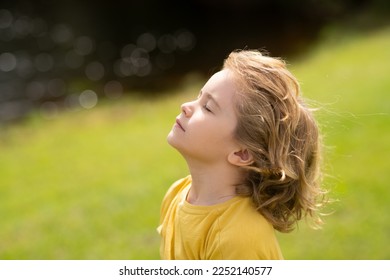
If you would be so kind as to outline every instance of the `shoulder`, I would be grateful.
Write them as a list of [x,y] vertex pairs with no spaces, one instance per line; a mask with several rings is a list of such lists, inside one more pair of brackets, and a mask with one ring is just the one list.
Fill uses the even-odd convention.
[[191,184],[192,180],[191,176],[189,175],[176,181],[170,186],[163,199],[161,207],[161,212],[164,214],[171,203],[185,188]]
[[164,200],[168,199],[169,197],[173,197],[177,195],[179,193],[185,188],[189,185],[191,184],[192,180],[191,176],[189,175],[176,181],[170,186],[164,197]]
[[252,236],[261,235],[270,235],[274,234],[274,229],[272,225],[268,222],[266,218],[257,211],[254,205],[249,197],[240,197],[240,199],[235,203],[221,215],[220,223],[225,226],[222,230],[227,234],[230,233],[234,234],[239,227],[241,233],[243,230],[247,230],[253,232]]
[[276,237],[274,228],[260,213],[256,211],[249,198],[243,198],[239,203],[221,215],[219,222],[218,238],[216,240],[213,250],[214,255],[210,258],[221,259],[279,259],[283,258]]

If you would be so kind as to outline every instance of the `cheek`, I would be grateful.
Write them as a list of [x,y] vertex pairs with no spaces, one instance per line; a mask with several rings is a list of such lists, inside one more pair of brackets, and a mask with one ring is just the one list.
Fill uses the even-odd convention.
[[236,123],[236,119],[231,117],[223,116],[222,117],[216,116],[209,116],[200,114],[194,117],[189,121],[188,126],[189,127],[188,132],[186,136],[189,136],[198,138],[203,138],[207,143],[207,140],[212,141],[221,141],[231,139],[235,132]]
[[218,124],[206,127],[203,128],[204,134],[203,141],[204,139],[205,144],[211,144],[216,145],[216,149],[220,144],[220,146],[224,146],[232,141],[234,137],[234,130],[229,123],[218,123]]
[[190,131],[189,129],[190,134],[193,134],[193,136],[208,138],[212,137],[213,138],[220,133],[218,133],[218,130],[220,130],[221,124],[218,122],[211,120],[209,121],[205,121],[193,122],[190,126]]

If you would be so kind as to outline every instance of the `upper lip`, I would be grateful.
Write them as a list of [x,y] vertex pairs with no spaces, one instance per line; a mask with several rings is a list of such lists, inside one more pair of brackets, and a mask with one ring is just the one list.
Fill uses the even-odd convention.
[[183,131],[185,131],[185,130],[180,121],[177,117],[176,120],[176,122]]

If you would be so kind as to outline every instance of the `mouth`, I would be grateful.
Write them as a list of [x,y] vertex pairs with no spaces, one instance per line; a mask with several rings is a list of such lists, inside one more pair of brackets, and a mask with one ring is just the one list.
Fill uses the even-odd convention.
[[185,130],[181,124],[179,120],[180,119],[176,119],[176,124],[179,128],[185,132]]

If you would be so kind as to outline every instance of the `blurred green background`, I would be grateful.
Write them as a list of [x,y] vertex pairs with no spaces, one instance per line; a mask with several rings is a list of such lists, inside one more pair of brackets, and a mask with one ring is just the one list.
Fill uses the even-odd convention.
[[[272,26],[265,37],[271,44],[253,39],[262,35],[252,32],[232,39],[222,52],[221,46],[210,45],[200,64],[194,60],[199,60],[211,34],[204,35],[196,24],[185,26],[188,37],[197,41],[191,48],[164,58],[175,56],[175,64],[145,73],[146,60],[155,63],[153,51],[136,53],[138,70],[129,76],[125,70],[116,78],[106,70],[107,81],[102,77],[96,80],[96,65],[84,73],[81,66],[72,70],[52,62],[52,68],[42,71],[47,64],[31,59],[37,70],[30,72],[20,66],[30,56],[31,36],[21,37],[20,32],[10,36],[8,23],[27,18],[20,10],[24,5],[0,9],[0,28],[3,44],[0,48],[0,118],[0,259],[159,259],[159,238],[157,231],[161,198],[172,182],[188,173],[184,160],[166,142],[166,135],[170,130],[182,102],[194,98],[210,74],[220,66],[223,58],[237,43],[252,48],[263,48],[286,59],[291,70],[301,82],[303,94],[317,110],[317,115],[324,136],[325,186],[335,201],[326,208],[330,215],[324,217],[325,224],[321,230],[310,229],[303,220],[295,232],[278,235],[285,259],[390,259],[390,252],[387,243],[390,232],[390,190],[387,185],[389,176],[390,128],[390,26],[386,19],[388,8],[385,1],[373,1],[376,5],[369,6],[366,1],[345,1],[345,10],[341,7],[326,15],[316,29],[315,35],[295,40],[293,34],[282,30],[285,26]],[[70,47],[47,47],[41,53],[60,56],[59,50],[66,52]],[[283,1],[262,1],[269,9],[282,6]],[[294,47],[277,47],[284,38],[287,43],[295,41]],[[215,11],[222,7],[201,6],[202,1],[194,1],[199,6]],[[112,87],[108,94],[103,90],[110,81]],[[25,48],[18,44],[28,39],[30,44]],[[88,67],[86,54],[82,66]],[[294,15],[289,15],[289,23],[294,22]],[[186,22],[183,15],[176,22]],[[166,27],[176,30],[171,22]],[[46,83],[47,90],[39,90]],[[220,34],[214,33],[217,42]],[[233,8],[235,1],[228,1]],[[252,1],[244,1],[249,7]],[[152,8],[154,1],[147,2]],[[314,1],[303,1],[308,5]]]

